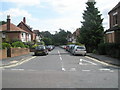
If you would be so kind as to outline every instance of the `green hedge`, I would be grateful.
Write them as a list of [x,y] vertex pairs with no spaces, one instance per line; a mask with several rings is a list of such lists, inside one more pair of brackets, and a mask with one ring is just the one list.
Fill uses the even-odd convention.
[[13,47],[18,47],[25,48],[25,47],[24,43],[20,41],[17,41],[13,43],[12,44]]
[[120,60],[120,44],[116,43],[106,43],[104,44],[99,44],[98,47],[98,53],[102,55],[108,55],[115,58],[119,58]]
[[12,46],[8,43],[2,43],[2,49],[6,49],[11,47]]

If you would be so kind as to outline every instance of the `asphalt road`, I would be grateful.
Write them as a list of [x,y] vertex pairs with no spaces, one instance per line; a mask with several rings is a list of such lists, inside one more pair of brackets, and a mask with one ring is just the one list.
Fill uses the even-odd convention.
[[118,82],[118,68],[117,68],[103,64],[92,59],[86,56],[74,56],[70,54],[64,50],[58,47],[56,47],[53,51],[49,52],[49,55],[45,56],[36,56],[36,57],[33,55],[35,58],[14,67],[8,68],[4,68],[2,71],[2,87],[5,88],[118,88],[119,83]]

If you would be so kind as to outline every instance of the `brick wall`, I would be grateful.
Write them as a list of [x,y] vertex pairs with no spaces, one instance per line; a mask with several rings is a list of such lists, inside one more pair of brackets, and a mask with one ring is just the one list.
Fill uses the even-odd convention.
[[17,39],[21,40],[20,35],[20,33],[6,33],[6,39],[10,40],[14,40]]
[[113,20],[113,14],[117,12],[119,14],[117,14],[118,26],[120,26],[120,7],[116,9],[115,10],[110,12],[109,14],[110,20],[109,19],[110,27],[110,28],[114,27]]
[[0,55],[1,53],[0,57],[0,60],[7,58],[7,49],[0,49]]
[[8,51],[8,57],[12,57],[19,56],[27,54],[29,54],[30,50],[27,48],[10,48]]

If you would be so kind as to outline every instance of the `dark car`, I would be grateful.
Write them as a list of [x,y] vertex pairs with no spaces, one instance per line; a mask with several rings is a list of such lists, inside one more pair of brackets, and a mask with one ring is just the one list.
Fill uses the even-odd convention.
[[43,45],[39,45],[41,46],[37,46],[35,49],[34,54],[37,55],[48,55],[48,51],[46,47]]

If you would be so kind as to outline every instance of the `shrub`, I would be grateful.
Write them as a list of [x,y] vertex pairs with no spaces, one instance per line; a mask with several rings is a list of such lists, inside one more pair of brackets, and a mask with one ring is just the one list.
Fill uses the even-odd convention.
[[98,53],[102,55],[105,55],[106,53],[106,52],[105,48],[106,44],[102,43],[98,45]]
[[110,56],[116,58],[120,58],[120,44],[116,43],[107,43],[105,44],[99,44],[98,46],[98,50],[99,54],[109,55]]
[[29,46],[27,45],[25,45],[25,48],[29,48]]
[[36,44],[32,46],[32,49],[34,49],[39,45]]
[[12,44],[13,47],[18,47],[25,48],[25,44],[24,46],[23,42],[19,41],[17,41],[13,43]]
[[6,49],[7,47],[7,49],[11,47],[12,46],[8,43],[2,43],[2,49]]

